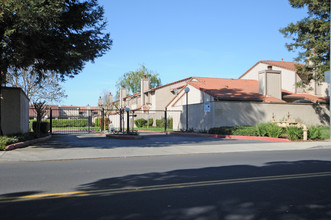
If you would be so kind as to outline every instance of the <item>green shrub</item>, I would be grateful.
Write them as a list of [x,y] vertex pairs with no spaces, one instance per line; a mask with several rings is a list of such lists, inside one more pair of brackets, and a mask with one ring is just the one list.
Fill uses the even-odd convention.
[[19,138],[15,136],[11,137],[5,136],[0,136],[0,150],[4,150],[6,146],[11,144],[19,142]]
[[[165,127],[165,119],[163,118],[161,119],[157,119],[156,122],[156,127],[160,127],[161,128]],[[167,121],[167,128],[168,128],[172,129],[173,127],[173,118],[168,118]]]
[[286,127],[286,134],[287,134],[289,139],[291,140],[295,140],[302,139],[303,135],[303,131],[302,128],[294,126],[288,126],[290,127]]
[[233,133],[232,133],[233,135],[246,136],[257,136],[257,131],[256,127],[236,127],[238,128],[234,129]]
[[146,120],[142,118],[141,119],[137,119],[134,121],[135,125],[139,128],[143,127],[147,125],[147,120]]
[[95,118],[94,123],[95,128],[96,127],[100,127],[101,125],[100,124],[101,118]]
[[317,126],[311,126],[313,127],[309,127],[308,130],[308,138],[313,140],[316,139],[322,139],[322,131],[321,133],[322,128]]
[[88,127],[88,119],[53,119],[52,122],[52,127]]
[[149,119],[148,120],[148,126],[153,126],[153,118]]
[[[50,131],[50,126],[49,122],[45,121],[41,121],[43,122],[40,122],[40,133],[44,134],[48,133],[49,129]],[[34,133],[35,132],[36,132],[37,125],[37,121],[34,121],[32,125]]]
[[156,119],[156,127],[164,127],[164,119]]
[[330,139],[330,127],[328,126],[322,126],[320,127],[321,131],[321,139]]
[[273,123],[268,123],[266,130],[267,128],[267,135],[270,137],[278,138],[283,132],[283,129],[275,124]]
[[19,134],[18,134],[14,136],[0,136],[0,150],[4,150],[6,146],[14,143],[21,142],[28,140],[34,139],[36,137],[34,133],[32,132],[27,132],[29,133]]
[[173,118],[168,118],[167,121],[167,128],[173,129]]
[[261,123],[256,126],[257,135],[261,137],[263,137],[267,136],[267,128],[270,123]]
[[35,120],[29,120],[29,131],[32,132],[33,132],[33,122],[37,121]]
[[208,132],[208,133],[213,134],[231,135],[233,134],[233,131],[237,128],[235,127],[212,127],[214,128],[210,128]]

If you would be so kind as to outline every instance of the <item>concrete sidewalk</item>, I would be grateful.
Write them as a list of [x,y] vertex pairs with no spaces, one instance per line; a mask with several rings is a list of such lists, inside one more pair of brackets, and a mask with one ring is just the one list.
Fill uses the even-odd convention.
[[62,136],[55,136],[50,140],[46,142],[33,145],[26,148],[17,149],[13,151],[4,151],[0,152],[0,163],[7,162],[49,161],[58,160],[89,159],[115,158],[138,157],[197,154],[216,153],[243,152],[266,151],[299,150],[331,149],[331,142],[291,142],[287,143],[244,140],[229,140],[206,137],[178,137],[170,135],[146,135],[144,140],[115,140],[95,135],[64,135]]

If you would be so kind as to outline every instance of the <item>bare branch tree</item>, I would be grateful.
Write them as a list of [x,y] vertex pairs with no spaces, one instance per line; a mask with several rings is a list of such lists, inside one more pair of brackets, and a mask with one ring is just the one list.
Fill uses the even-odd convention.
[[20,87],[26,94],[30,100],[31,103],[42,101],[49,103],[56,102],[60,102],[62,99],[67,97],[64,90],[60,84],[60,80],[59,80],[57,75],[50,72],[43,73],[45,77],[40,79],[38,74],[33,72],[31,68],[24,70],[23,69],[17,70],[11,69],[8,73],[8,78],[7,80],[9,85],[13,87]]

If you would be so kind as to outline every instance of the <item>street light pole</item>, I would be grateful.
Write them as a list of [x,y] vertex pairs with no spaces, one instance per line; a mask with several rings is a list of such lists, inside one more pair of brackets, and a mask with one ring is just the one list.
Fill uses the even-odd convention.
[[190,91],[189,87],[185,87],[184,92],[185,90],[186,96],[186,133],[188,130],[188,92]]

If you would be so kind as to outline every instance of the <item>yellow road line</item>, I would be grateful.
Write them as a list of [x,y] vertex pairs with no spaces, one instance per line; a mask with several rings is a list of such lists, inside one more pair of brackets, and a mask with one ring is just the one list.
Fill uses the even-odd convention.
[[69,197],[81,197],[88,196],[107,195],[128,193],[137,192],[141,192],[161,190],[178,189],[194,187],[200,187],[222,185],[230,184],[247,183],[269,181],[289,180],[294,179],[307,178],[324,177],[331,176],[331,172],[320,172],[318,173],[310,173],[300,174],[282,175],[258,177],[241,178],[220,180],[203,181],[182,183],[170,184],[158,185],[146,186],[132,187],[128,187],[109,189],[94,190],[78,191],[57,193],[43,194],[29,195],[25,196],[9,197],[0,197],[0,203],[9,202],[23,201],[43,199],[51,199]]

